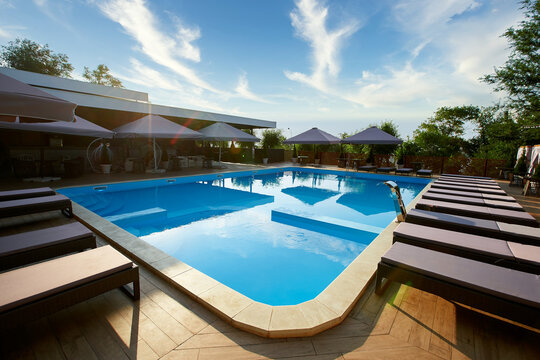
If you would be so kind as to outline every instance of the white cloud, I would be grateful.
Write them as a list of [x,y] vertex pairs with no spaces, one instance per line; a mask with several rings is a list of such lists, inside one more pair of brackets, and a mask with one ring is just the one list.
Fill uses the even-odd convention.
[[200,37],[200,31],[196,29],[189,29],[179,24],[177,34],[174,38],[160,31],[157,26],[159,22],[154,15],[148,8],[144,0],[113,0],[98,4],[101,11],[112,20],[120,24],[128,34],[134,38],[138,43],[142,52],[155,62],[169,69],[184,78],[193,85],[215,93],[222,93],[200,78],[194,70],[184,64],[180,59],[185,59],[193,61],[200,61],[199,49],[191,43]]
[[336,78],[340,71],[339,54],[345,40],[359,29],[358,22],[353,22],[343,25],[332,31],[328,31],[326,22],[328,14],[328,8],[318,3],[317,0],[297,0],[296,7],[290,14],[292,24],[298,36],[309,43],[312,50],[312,74],[308,75],[298,72],[285,71],[285,75],[291,80],[301,82],[321,91],[325,92],[329,91],[327,81],[329,77]]
[[259,102],[267,103],[271,103],[270,101],[266,100],[255,94],[249,89],[249,86],[247,78],[246,73],[242,73],[239,77],[237,86],[236,86],[235,90],[237,94],[246,99],[247,99]]

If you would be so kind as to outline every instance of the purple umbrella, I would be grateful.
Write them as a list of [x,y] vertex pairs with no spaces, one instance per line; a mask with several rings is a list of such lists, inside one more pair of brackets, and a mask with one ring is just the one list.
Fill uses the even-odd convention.
[[315,127],[314,128],[295,136],[288,139],[283,142],[285,144],[340,144],[340,139],[334,136]]
[[401,144],[404,142],[402,140],[387,133],[380,129],[375,126],[369,128],[345,139],[341,140],[341,143],[354,144]]

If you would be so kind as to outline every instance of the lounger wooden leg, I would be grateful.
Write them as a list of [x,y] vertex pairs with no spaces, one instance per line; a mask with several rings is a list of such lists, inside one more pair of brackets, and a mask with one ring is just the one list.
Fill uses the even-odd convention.
[[133,287],[132,291],[127,285],[120,287],[120,289],[133,299],[135,300],[139,300],[140,298],[140,287],[139,272],[138,267],[134,266],[132,270],[131,271],[131,275]]
[[66,217],[71,218],[73,217],[73,213],[72,206],[70,203],[70,206],[67,208],[61,210],[61,211]]

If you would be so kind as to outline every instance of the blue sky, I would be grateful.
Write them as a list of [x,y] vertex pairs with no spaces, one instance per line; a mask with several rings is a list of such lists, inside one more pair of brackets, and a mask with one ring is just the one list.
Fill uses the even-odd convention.
[[440,106],[469,105],[490,105],[501,96],[477,79],[505,62],[509,54],[507,41],[499,35],[524,18],[515,0],[295,0],[197,0],[20,0],[0,0],[0,46],[20,36],[49,46],[53,51],[67,54],[75,69],[73,77],[80,80],[84,65],[92,68],[105,63],[127,88],[148,92],[152,103],[258,118],[275,121],[287,137],[316,126],[331,133],[353,132],[384,120],[394,120],[402,137],[409,135]]

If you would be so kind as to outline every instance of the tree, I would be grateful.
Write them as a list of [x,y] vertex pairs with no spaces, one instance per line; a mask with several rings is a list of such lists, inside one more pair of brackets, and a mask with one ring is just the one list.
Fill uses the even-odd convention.
[[123,87],[121,81],[110,74],[110,70],[107,66],[103,64],[99,64],[95,70],[90,71],[88,67],[84,67],[83,77],[87,79],[91,83],[102,85],[106,85],[114,87]]
[[495,85],[495,91],[505,91],[508,95],[508,105],[519,114],[520,122],[536,124],[540,123],[540,49],[540,0],[521,0],[522,7],[525,11],[525,20],[521,22],[517,28],[511,27],[502,35],[508,39],[512,51],[504,66],[494,69],[495,73],[482,78],[483,81]]
[[20,39],[18,38],[14,41],[10,41],[7,46],[2,46],[2,51],[0,54],[0,58],[2,61],[2,65],[16,69],[39,73],[60,77],[70,77],[70,73],[73,71],[73,67],[68,61],[68,56],[60,53],[55,54],[49,48],[47,44],[43,46],[28,39]]
[[262,138],[261,142],[262,148],[268,149],[273,148],[281,148],[283,145],[283,141],[286,139],[282,132],[282,130],[278,129],[265,129],[262,134]]

